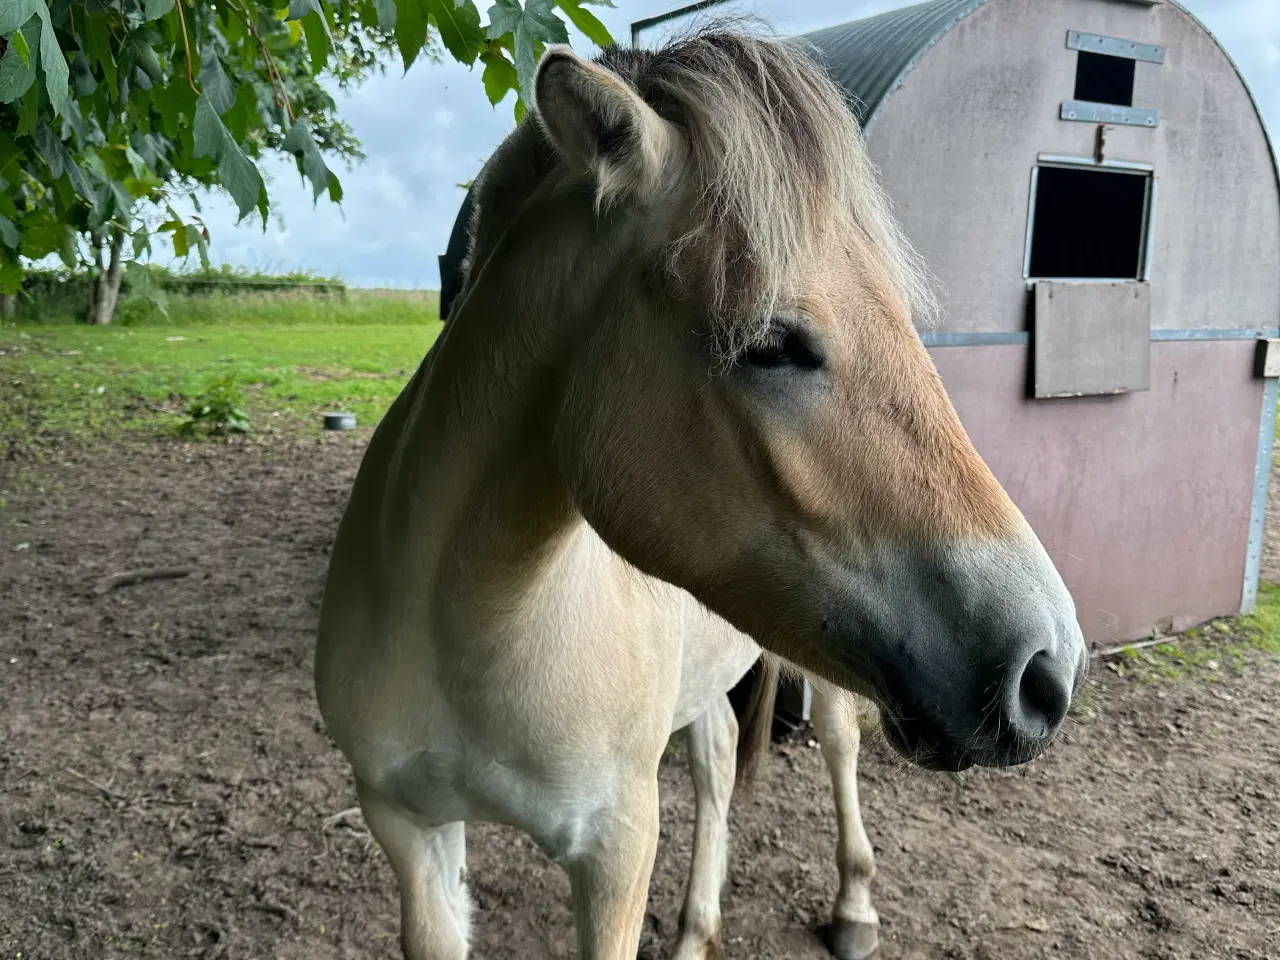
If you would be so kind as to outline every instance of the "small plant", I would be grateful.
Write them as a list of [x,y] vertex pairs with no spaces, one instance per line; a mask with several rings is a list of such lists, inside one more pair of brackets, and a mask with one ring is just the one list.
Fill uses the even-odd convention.
[[197,439],[202,436],[224,436],[235,433],[249,433],[252,429],[252,422],[243,408],[243,394],[231,378],[225,378],[216,382],[191,402],[187,408],[188,420],[179,425],[178,434],[184,437]]

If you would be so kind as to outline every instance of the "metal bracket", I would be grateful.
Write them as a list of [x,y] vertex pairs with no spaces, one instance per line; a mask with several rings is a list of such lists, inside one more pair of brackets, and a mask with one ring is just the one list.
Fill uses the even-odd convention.
[[1155,109],[1127,107],[1088,101],[1066,100],[1061,103],[1060,119],[1064,120],[1117,125],[1126,125],[1153,128],[1159,125],[1159,111]]
[[1166,48],[1160,45],[1069,30],[1067,34],[1067,47],[1070,49],[1159,64],[1164,64]]

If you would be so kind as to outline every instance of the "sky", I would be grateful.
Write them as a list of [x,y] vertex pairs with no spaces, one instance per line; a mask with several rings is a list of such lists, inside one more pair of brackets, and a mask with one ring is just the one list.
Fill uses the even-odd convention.
[[[309,187],[301,184],[292,159],[274,157],[261,163],[273,201],[273,213],[265,232],[256,214],[238,225],[232,201],[217,195],[202,199],[203,216],[211,234],[210,255],[213,262],[266,271],[305,269],[344,279],[352,287],[438,288],[438,255],[443,253],[464,191],[458,184],[471,179],[513,125],[514,93],[494,108],[484,95],[479,66],[471,70],[448,59],[441,65],[419,60],[406,75],[398,62],[354,91],[338,95],[340,110],[362,142],[368,159],[350,170],[336,167],[346,194],[340,207],[323,198],[313,205]],[[1185,5],[1217,36],[1240,68],[1259,103],[1270,130],[1280,144],[1280,0],[1182,0]],[[768,21],[784,36],[909,5],[901,0],[729,0],[718,10],[747,12]],[[681,6],[688,0],[616,0],[616,8],[592,7],[619,43],[629,42],[631,22]],[[590,54],[592,43],[570,27],[573,48]],[[641,43],[659,39],[646,33]]]

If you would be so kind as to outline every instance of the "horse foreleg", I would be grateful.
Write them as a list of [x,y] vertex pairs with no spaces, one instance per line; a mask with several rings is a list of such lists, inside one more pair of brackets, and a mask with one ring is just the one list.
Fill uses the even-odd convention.
[[680,915],[680,934],[673,960],[714,960],[721,957],[721,892],[728,866],[728,813],[735,776],[735,754],[738,732],[737,720],[727,696],[722,695],[712,702],[706,711],[686,728],[696,805],[694,838],[690,877],[685,901]]
[[579,946],[579,960],[635,960],[646,909],[648,891],[659,835],[658,789],[656,775],[622,785],[620,795],[611,808],[590,818],[575,851],[561,860],[569,874]]
[[374,837],[387,855],[396,877],[401,901],[401,944],[405,960],[466,960],[469,944],[471,903],[465,884],[465,825],[459,822],[432,828],[422,826],[363,784],[358,784],[358,797],[365,820]]
[[856,702],[851,695],[821,683],[813,683],[811,718],[832,780],[839,833],[836,857],[839,879],[839,889],[825,937],[829,951],[842,960],[864,960],[877,950],[879,918],[871,902],[870,885],[875,873],[874,854],[861,820],[857,783],[857,761],[860,739]]

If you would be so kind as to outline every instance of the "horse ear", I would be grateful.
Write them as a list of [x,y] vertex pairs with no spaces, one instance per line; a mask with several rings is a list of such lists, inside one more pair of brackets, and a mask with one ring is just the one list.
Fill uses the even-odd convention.
[[597,183],[597,203],[602,205],[614,200],[642,198],[657,189],[678,139],[674,127],[655,112],[624,80],[608,69],[580,57],[566,45],[548,46],[538,67],[535,82],[536,113],[545,132],[563,158],[576,169],[593,174]]

